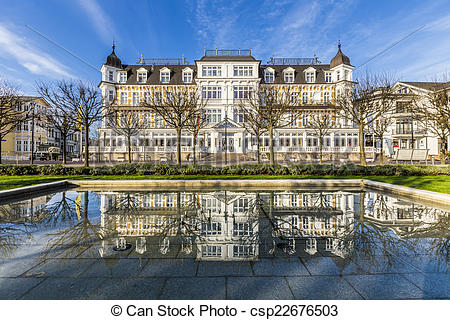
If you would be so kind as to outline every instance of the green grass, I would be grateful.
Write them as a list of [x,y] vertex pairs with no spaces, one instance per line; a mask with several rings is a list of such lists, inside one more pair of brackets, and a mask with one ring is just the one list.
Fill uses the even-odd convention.
[[244,180],[267,179],[269,180],[280,179],[365,179],[410,187],[420,189],[450,194],[450,176],[310,176],[262,175],[193,175],[180,175],[148,176],[130,175],[108,176],[85,176],[81,175],[79,176],[0,176],[0,190],[4,190],[37,184],[45,183],[67,179],[68,180],[161,180],[217,180],[221,179],[228,180]]

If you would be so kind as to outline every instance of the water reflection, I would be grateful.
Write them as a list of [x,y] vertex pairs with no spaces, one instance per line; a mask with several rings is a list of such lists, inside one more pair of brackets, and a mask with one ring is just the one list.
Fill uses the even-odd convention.
[[64,258],[73,258],[88,254],[92,257],[113,258],[120,257],[169,258],[223,261],[256,261],[264,258],[301,257],[304,262],[320,257],[331,257],[341,271],[353,264],[368,269],[382,269],[409,258],[417,259],[425,255],[432,256],[438,264],[447,265],[449,260],[449,212],[417,203],[409,202],[380,193],[331,191],[316,192],[294,191],[272,191],[250,192],[228,191],[196,192],[177,191],[163,192],[91,192],[74,190],[61,192],[52,196],[44,196],[0,206],[0,254],[2,258],[16,256],[15,251],[30,243],[46,246],[39,256],[42,260],[53,257]]

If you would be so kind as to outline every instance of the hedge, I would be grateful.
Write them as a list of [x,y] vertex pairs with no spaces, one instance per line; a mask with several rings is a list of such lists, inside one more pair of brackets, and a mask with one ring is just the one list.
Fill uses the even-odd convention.
[[342,165],[338,166],[326,164],[298,164],[287,167],[279,165],[234,165],[223,167],[217,167],[209,165],[186,165],[156,164],[137,163],[135,164],[123,164],[112,166],[88,167],[71,167],[60,165],[0,165],[0,175],[8,176],[13,175],[86,175],[98,176],[103,175],[293,175],[332,176],[421,176],[450,175],[450,166],[445,167],[441,167],[421,165],[387,165],[365,166],[350,164]]

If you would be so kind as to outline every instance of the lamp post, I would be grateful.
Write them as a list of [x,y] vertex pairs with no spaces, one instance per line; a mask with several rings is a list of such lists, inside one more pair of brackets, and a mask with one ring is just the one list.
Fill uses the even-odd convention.
[[34,121],[35,111],[35,107],[34,102],[31,106],[32,116],[32,120],[31,137],[31,151],[30,164],[33,164],[34,162],[34,131],[35,125]]
[[227,138],[228,140],[227,135],[227,112],[228,106],[226,106],[225,113],[225,123],[224,121],[225,129],[225,165],[227,165],[227,155],[228,143]]

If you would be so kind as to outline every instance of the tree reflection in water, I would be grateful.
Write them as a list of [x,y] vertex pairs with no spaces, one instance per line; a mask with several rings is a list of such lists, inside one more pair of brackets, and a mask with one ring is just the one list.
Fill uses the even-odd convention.
[[[49,229],[46,233],[47,245],[42,259],[53,257],[72,258],[88,253],[94,257],[117,257],[123,255],[134,255],[154,257],[191,258],[217,260],[254,260],[260,258],[300,256],[304,260],[314,259],[318,256],[329,256],[341,271],[352,263],[370,270],[394,267],[401,261],[407,262],[411,259],[432,259],[438,264],[447,265],[449,260],[449,217],[448,212],[374,192],[306,191],[276,191],[242,192],[230,191],[196,192],[177,191],[167,192],[64,192],[51,198],[47,196],[43,201],[45,206],[38,210],[23,210],[24,202],[0,206],[0,252],[3,257],[9,256],[38,230]],[[93,222],[89,212],[89,201],[100,204],[101,220]]]

